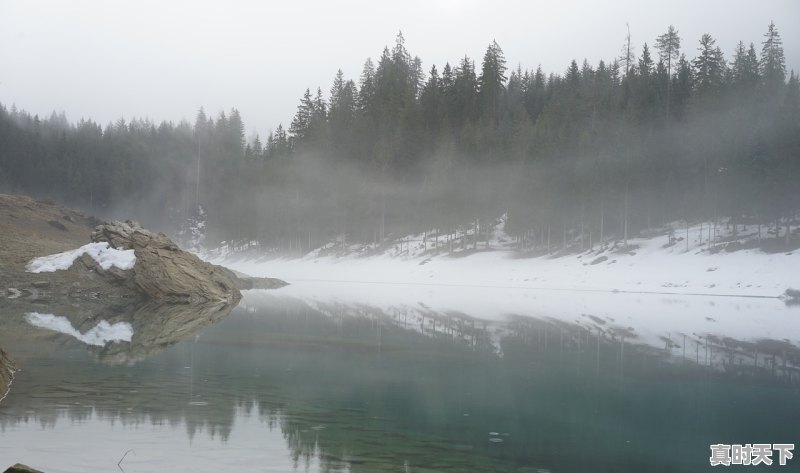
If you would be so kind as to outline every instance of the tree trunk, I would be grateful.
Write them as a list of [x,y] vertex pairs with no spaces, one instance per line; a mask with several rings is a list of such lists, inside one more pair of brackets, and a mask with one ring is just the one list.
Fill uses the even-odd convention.
[[624,199],[624,206],[623,229],[623,234],[624,248],[628,248],[628,203],[629,191],[627,181],[626,184]]
[[700,223],[699,236],[699,240],[698,244],[701,248],[702,244],[703,228],[703,222],[702,219]]
[[599,242],[601,249],[604,249],[604,194],[601,194],[600,220],[600,229]]
[[688,253],[689,249],[689,242],[690,238],[689,231],[689,222],[687,219],[686,224],[686,250]]
[[786,231],[785,236],[786,240],[785,243],[787,247],[790,245],[791,231],[791,221],[788,217],[786,220]]

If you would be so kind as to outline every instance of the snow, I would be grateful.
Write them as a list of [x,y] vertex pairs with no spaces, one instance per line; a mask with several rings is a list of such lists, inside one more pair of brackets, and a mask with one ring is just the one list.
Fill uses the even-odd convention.
[[[586,291],[614,291],[667,294],[695,294],[778,297],[789,288],[800,288],[800,252],[768,254],[756,249],[711,252],[708,248],[707,225],[702,227],[702,239],[700,226],[690,227],[688,251],[685,240],[670,245],[667,235],[629,239],[629,252],[609,245],[602,251],[595,244],[595,250],[558,257],[547,255],[523,258],[502,243],[511,240],[496,232],[489,250],[483,250],[484,243],[479,243],[477,252],[459,257],[450,257],[445,249],[439,253],[419,251],[412,238],[403,247],[410,247],[409,254],[399,254],[399,244],[376,256],[319,256],[320,249],[301,258],[259,259],[212,258],[212,261],[253,276],[278,277],[292,284],[304,281],[328,281],[514,288]],[[676,233],[676,237],[686,237],[684,229]],[[590,264],[604,256],[607,260],[594,264]]]
[[96,326],[87,332],[82,334],[72,326],[71,322],[66,317],[49,314],[42,314],[36,312],[26,313],[25,319],[34,326],[62,333],[71,336],[88,345],[103,346],[108,342],[117,341],[123,341],[130,342],[133,336],[133,329],[131,324],[123,322],[111,324],[104,320],[99,322]]
[[197,204],[193,212],[183,223],[175,236],[175,240],[183,247],[191,251],[197,251],[202,247],[206,237],[205,231],[207,220],[206,211],[202,205]]
[[86,254],[93,258],[103,270],[108,270],[113,266],[123,270],[129,270],[134,267],[136,259],[134,254],[134,250],[120,250],[109,247],[108,242],[99,242],[85,245],[77,249],[52,255],[36,258],[29,263],[27,267],[28,272],[34,273],[51,272],[69,269],[75,260]]
[[[727,241],[758,238],[755,225],[732,236],[732,229],[706,222],[688,227],[682,221],[658,235],[629,238],[627,251],[613,241],[579,253],[522,257],[513,248],[513,239],[503,232],[502,218],[494,228],[488,245],[480,240],[477,250],[450,253],[449,245],[440,236],[438,253],[430,235],[408,235],[379,253],[374,248],[353,246],[338,255],[333,250],[342,243],[331,243],[299,258],[246,258],[223,252],[211,261],[253,276],[274,277],[286,280],[291,285],[271,292],[275,296],[298,299],[324,312],[382,313],[398,319],[394,322],[428,331],[433,317],[461,316],[502,325],[516,317],[562,322],[582,327],[593,335],[633,331],[636,342],[690,356],[712,336],[750,342],[767,339],[787,341],[800,348],[800,306],[788,306],[779,297],[789,288],[800,288],[800,251],[768,254],[757,249],[723,251],[720,246]],[[242,303],[259,296],[257,291],[250,291]],[[761,238],[775,238],[764,227]],[[669,340],[682,348],[667,347]]]

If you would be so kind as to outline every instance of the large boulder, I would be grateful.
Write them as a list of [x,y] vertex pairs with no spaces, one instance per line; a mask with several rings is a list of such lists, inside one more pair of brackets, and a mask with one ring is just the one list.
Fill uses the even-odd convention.
[[123,223],[117,222],[97,226],[91,235],[92,242],[106,242],[113,248],[121,250],[134,250],[136,261],[133,270],[117,273],[116,277],[129,279],[132,284],[149,299],[167,302],[238,302],[242,297],[234,280],[222,268],[203,261],[193,254],[183,251],[163,233],[156,234],[144,229],[137,222],[128,221]]

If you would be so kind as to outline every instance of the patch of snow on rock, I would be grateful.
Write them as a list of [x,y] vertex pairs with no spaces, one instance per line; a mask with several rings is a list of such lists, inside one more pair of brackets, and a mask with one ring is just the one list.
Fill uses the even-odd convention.
[[108,242],[99,242],[85,245],[75,250],[65,252],[33,259],[27,266],[27,271],[33,273],[52,272],[69,269],[75,260],[86,254],[93,258],[103,270],[108,270],[113,266],[123,270],[129,270],[134,267],[136,260],[133,250],[120,250],[109,247]]

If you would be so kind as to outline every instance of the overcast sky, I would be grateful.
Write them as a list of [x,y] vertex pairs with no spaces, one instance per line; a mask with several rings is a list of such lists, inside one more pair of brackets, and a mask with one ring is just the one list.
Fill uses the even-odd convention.
[[800,69],[800,0],[677,0],[650,2],[641,0],[595,1],[545,1],[408,0],[391,2],[334,0],[276,2],[237,0],[198,1],[138,0],[0,0],[0,102],[43,115],[63,110],[73,122],[84,116],[104,124],[119,118],[148,117],[154,121],[192,119],[201,105],[211,114],[238,107],[249,130],[264,135],[280,123],[288,125],[305,88],[321,86],[326,94],[338,67],[350,78],[357,79],[366,57],[377,58],[384,45],[392,45],[397,32],[402,29],[410,53],[420,57],[427,72],[432,64],[453,63],[466,54],[480,63],[485,48],[494,38],[504,50],[509,66],[535,67],[540,63],[546,72],[563,72],[572,58],[593,62],[618,56],[629,24],[638,55],[645,40],[649,44],[672,23],[680,32],[683,52],[694,58],[700,34],[710,32],[729,59],[736,41],[755,42],[758,51],[769,21],[774,20],[783,39],[788,68]]

